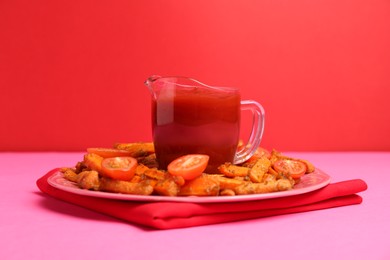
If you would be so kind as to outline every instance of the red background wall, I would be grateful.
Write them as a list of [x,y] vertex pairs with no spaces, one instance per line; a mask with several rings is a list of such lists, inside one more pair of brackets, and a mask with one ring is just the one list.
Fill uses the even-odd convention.
[[[150,97],[142,82],[151,74],[189,76],[211,85],[240,87],[243,99],[253,99],[261,102],[266,111],[266,127],[262,146],[282,150],[390,150],[390,144],[390,0],[343,0],[293,1],[239,0],[235,1],[213,0],[187,0],[111,1],[79,0],[55,1],[1,0],[0,5],[0,151],[29,150],[79,150],[91,146],[111,146],[114,142],[151,141],[150,108]],[[243,133],[250,127],[243,121]]]

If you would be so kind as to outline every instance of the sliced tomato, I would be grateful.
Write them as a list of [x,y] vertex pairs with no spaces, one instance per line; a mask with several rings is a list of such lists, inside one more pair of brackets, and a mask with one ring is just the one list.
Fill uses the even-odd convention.
[[136,168],[138,164],[136,159],[132,157],[109,157],[111,158],[107,158],[103,159],[102,163],[102,167],[101,171],[102,175],[113,179],[128,181],[132,179],[135,173]]
[[209,157],[208,155],[198,154],[190,154],[178,158],[171,162],[168,166],[168,172],[172,175],[177,176],[181,176],[186,180],[191,180],[199,176],[203,173],[207,166],[208,165]]
[[96,154],[104,158],[119,157],[127,157],[131,156],[131,152],[126,150],[122,150],[113,148],[87,148],[87,152]]
[[289,159],[281,159],[274,162],[273,167],[276,171],[281,173],[288,174],[289,174],[292,178],[297,179],[304,175],[307,169],[306,165],[303,162],[295,160]]

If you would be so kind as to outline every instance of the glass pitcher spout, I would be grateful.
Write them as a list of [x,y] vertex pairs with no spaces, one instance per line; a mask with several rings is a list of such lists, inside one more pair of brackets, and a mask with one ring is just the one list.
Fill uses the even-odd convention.
[[153,98],[156,98],[156,92],[153,86],[155,81],[162,78],[161,76],[157,75],[153,75],[146,79],[146,81],[144,83],[147,88],[148,88]]

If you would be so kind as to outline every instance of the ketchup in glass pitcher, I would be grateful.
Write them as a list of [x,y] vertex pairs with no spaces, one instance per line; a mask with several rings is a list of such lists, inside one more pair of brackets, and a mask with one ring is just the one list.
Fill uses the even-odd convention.
[[[166,169],[169,163],[181,156],[189,154],[206,154],[210,157],[208,166],[206,170],[207,173],[217,173],[218,166],[227,162],[235,162],[240,133],[240,115],[243,106],[238,89],[233,88],[211,87],[189,78],[179,77],[165,77],[153,76],[146,81],[146,84],[150,89],[152,93],[152,124],[153,140],[155,148],[157,160],[161,169]],[[251,145],[252,152],[245,154],[248,159],[255,151],[258,145],[253,149],[253,145]]]

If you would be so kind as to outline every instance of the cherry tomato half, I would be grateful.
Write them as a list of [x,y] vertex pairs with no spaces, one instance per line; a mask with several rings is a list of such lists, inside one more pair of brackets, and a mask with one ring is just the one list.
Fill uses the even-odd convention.
[[289,174],[292,178],[297,179],[304,175],[307,169],[306,165],[303,162],[295,160],[289,159],[281,159],[274,162],[273,167],[277,172],[286,173],[284,174]]
[[104,158],[119,157],[127,157],[131,156],[131,152],[126,150],[122,150],[113,148],[87,148],[87,152],[96,154]]
[[191,180],[199,176],[203,173],[207,166],[208,165],[209,157],[208,155],[198,154],[190,154],[178,158],[171,162],[168,166],[168,172],[172,175],[177,176],[181,176],[186,180]]
[[138,164],[136,159],[132,157],[110,157],[112,158],[107,158],[103,159],[102,163],[102,167],[101,171],[102,175],[113,179],[128,181],[131,180],[135,173],[136,168]]

